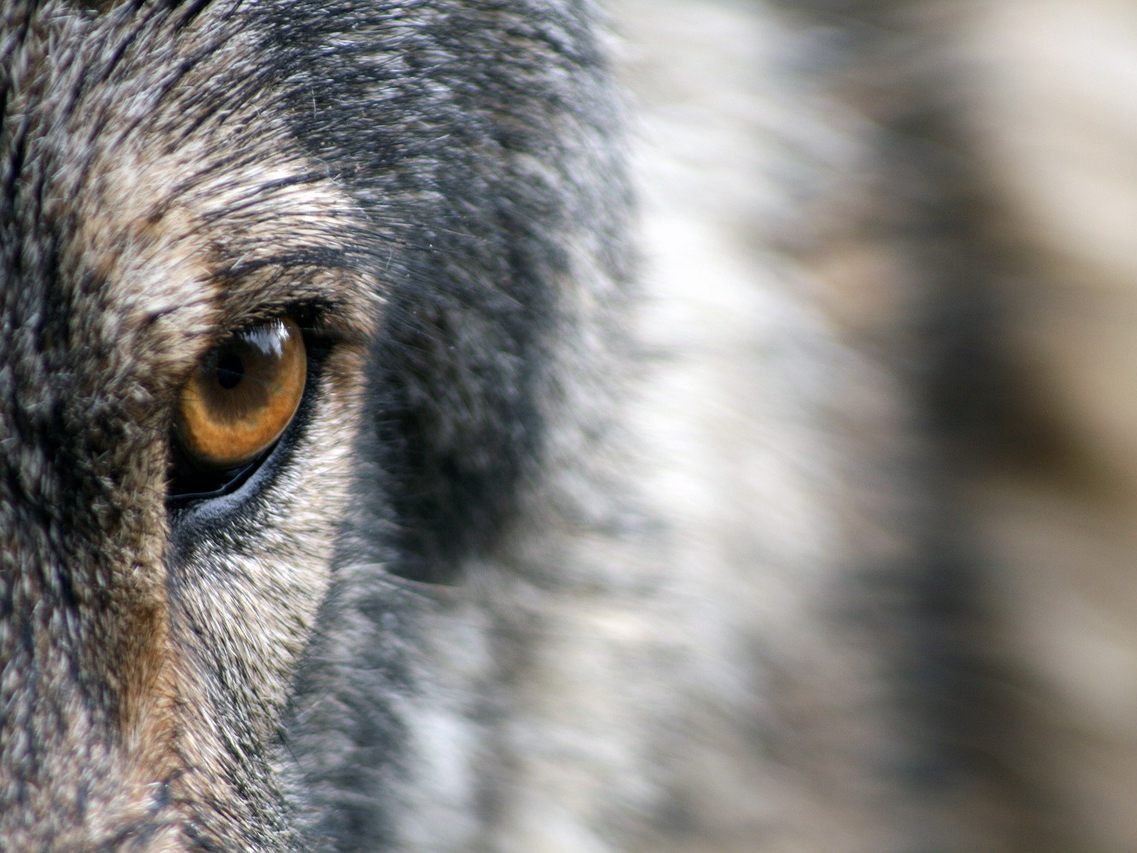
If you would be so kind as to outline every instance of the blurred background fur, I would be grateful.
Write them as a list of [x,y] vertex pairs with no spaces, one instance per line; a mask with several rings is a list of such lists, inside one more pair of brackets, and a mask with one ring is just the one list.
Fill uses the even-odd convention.
[[[644,203],[647,269],[664,292],[697,302],[699,327],[682,329],[705,354],[733,366],[715,404],[754,414],[746,429],[800,477],[832,477],[840,552],[850,564],[913,580],[891,587],[910,602],[875,624],[901,646],[895,665],[912,676],[910,699],[925,711],[910,782],[941,799],[949,830],[925,849],[1130,850],[1137,848],[1132,796],[1137,787],[1137,303],[1137,8],[1124,0],[956,0],[770,3],[627,0],[618,4],[629,80],[642,108],[639,184]],[[742,512],[777,516],[778,527],[823,552],[835,546],[801,518],[794,498],[764,491],[767,470],[739,470],[737,449],[726,448],[718,461]],[[788,618],[801,656],[817,634],[779,601],[772,621]],[[732,304],[721,297],[723,283],[741,296]],[[761,356],[742,364],[735,353],[748,350]],[[770,625],[770,615],[756,605],[755,620]],[[823,433],[829,458],[813,443]]]

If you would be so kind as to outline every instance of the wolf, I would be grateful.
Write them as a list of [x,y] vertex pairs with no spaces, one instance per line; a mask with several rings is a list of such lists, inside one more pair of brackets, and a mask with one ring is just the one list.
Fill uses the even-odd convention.
[[[1111,50],[1070,46],[1067,69],[1124,55],[1130,17],[1110,1],[1026,3],[491,0],[9,0],[0,11],[0,840],[5,849],[270,850],[820,850],[1129,849],[1137,836],[1124,794],[1133,775],[1123,593],[1089,601],[1075,586],[1087,561],[1114,591],[1125,587],[1130,486],[1124,392],[1104,401],[1095,378],[1125,361],[1126,198],[1070,147],[1033,144],[1064,126],[1053,106],[1101,102],[1044,84],[1053,46],[1082,36]],[[1097,205],[1081,219],[1035,180],[1043,172]],[[1082,123],[1094,151],[1123,152],[1125,133]],[[1063,307],[1071,280],[1097,295],[1072,322]]]

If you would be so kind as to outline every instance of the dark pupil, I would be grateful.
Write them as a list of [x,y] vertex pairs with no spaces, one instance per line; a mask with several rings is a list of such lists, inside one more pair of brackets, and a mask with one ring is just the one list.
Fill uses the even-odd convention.
[[237,386],[243,378],[245,370],[243,362],[239,355],[232,350],[227,350],[221,354],[217,364],[216,375],[219,385],[226,390],[230,390]]

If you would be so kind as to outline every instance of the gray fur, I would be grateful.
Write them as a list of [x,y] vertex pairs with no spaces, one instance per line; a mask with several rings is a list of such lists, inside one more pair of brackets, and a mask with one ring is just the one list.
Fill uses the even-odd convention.
[[[0,844],[4,849],[815,850],[1129,849],[1137,831],[1109,794],[1134,780],[1128,751],[1104,771],[1099,743],[1133,741],[1119,697],[1136,668],[1106,655],[1117,692],[1086,690],[1078,665],[1036,653],[1021,613],[1109,645],[1125,607],[1081,607],[1069,587],[1085,559],[1116,586],[1127,551],[1128,467],[1105,489],[1092,447],[1131,448],[1110,405],[1051,430],[1024,366],[1040,360],[1072,400],[1092,400],[1093,359],[1073,364],[1031,330],[1058,328],[1057,340],[1095,340],[1109,308],[1070,329],[1055,308],[1022,309],[1036,247],[1066,260],[1049,287],[1089,280],[1107,306],[1128,306],[1120,227],[1091,238],[1034,186],[1028,163],[1062,172],[1063,155],[1029,146],[999,118],[1013,104],[1025,124],[1050,129],[1038,44],[1069,15],[1091,28],[1119,13],[1106,1],[1051,0],[1040,13],[992,3],[736,3],[699,0],[376,0],[77,2],[14,0],[0,11]],[[177,499],[170,423],[180,388],[198,360],[229,333],[283,315],[303,323],[311,355],[309,388],[293,426],[255,471],[220,497]],[[1041,500],[1061,522],[1047,554],[1033,547]],[[1102,200],[1102,222],[1124,221],[1129,194]],[[1101,540],[1069,533],[1080,517],[1109,531]],[[1085,167],[1066,186],[1102,190]],[[1029,595],[1036,567],[1054,596]]]

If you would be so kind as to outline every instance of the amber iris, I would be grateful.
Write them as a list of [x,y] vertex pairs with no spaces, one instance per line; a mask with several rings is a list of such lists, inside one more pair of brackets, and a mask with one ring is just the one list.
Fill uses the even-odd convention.
[[182,391],[176,418],[176,433],[183,452],[194,464],[217,469],[235,468],[251,462],[273,445],[291,422],[303,395],[306,380],[307,360],[302,332],[292,319],[281,319],[258,325],[234,334],[214,348],[203,358]]

